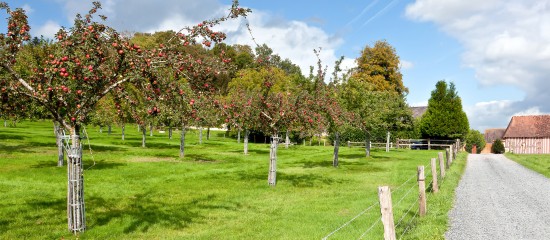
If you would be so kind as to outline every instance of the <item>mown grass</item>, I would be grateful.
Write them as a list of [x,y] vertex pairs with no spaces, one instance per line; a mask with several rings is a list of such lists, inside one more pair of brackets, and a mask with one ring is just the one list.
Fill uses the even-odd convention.
[[542,174],[550,179],[550,155],[544,154],[516,154],[506,153],[505,156],[510,159],[532,170]]
[[[87,127],[93,155],[88,152],[87,140],[84,140],[85,190],[87,221],[88,230],[75,236],[68,232],[66,220],[66,168],[56,168],[56,150],[52,124],[48,122],[22,122],[15,128],[0,128],[0,239],[218,239],[320,239],[377,202],[377,186],[388,185],[397,191],[393,195],[396,221],[407,212],[396,231],[408,239],[442,239],[447,226],[447,212],[451,208],[454,190],[466,163],[462,155],[449,172],[438,194],[428,194],[428,217],[412,219],[417,211],[406,211],[417,200],[416,171],[418,165],[429,165],[429,159],[437,156],[437,151],[392,150],[388,153],[376,149],[370,158],[364,158],[364,149],[341,147],[340,168],[331,167],[332,148],[319,146],[294,146],[288,149],[279,148],[277,187],[268,187],[267,182],[269,147],[265,144],[251,144],[249,156],[242,155],[242,147],[235,139],[225,138],[223,132],[216,132],[199,146],[196,131],[187,133],[186,158],[179,159],[177,131],[171,141],[166,134],[157,134],[147,139],[148,148],[141,148],[141,137],[135,128],[127,125],[125,141],[120,140],[120,130],[115,128],[111,135],[99,133],[97,128]],[[374,223],[372,230],[364,235],[364,239],[382,239],[382,225],[376,222],[379,217],[379,208],[375,206],[329,238],[342,239],[358,238]]]

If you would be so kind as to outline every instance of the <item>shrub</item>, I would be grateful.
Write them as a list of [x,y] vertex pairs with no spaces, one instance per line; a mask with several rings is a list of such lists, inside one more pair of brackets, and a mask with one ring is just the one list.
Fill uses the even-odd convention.
[[491,148],[491,152],[497,154],[503,154],[505,152],[505,148],[502,141],[500,139],[496,139],[498,140],[495,140]]
[[482,134],[479,131],[471,129],[467,135],[466,136],[466,145],[465,147],[467,152],[471,152],[474,144],[477,148],[476,153],[480,153],[483,149],[484,148],[486,143],[484,138]]

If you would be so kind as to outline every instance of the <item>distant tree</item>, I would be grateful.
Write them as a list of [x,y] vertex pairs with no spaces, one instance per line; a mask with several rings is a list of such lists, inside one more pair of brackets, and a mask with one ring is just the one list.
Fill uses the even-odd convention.
[[442,80],[436,83],[436,89],[431,92],[431,97],[428,102],[428,107],[426,112],[421,119],[420,130],[423,138],[454,139],[464,139],[468,133],[469,129],[469,123],[466,115],[462,108],[462,104],[461,99],[456,91],[455,86],[452,82],[448,85],[445,81]]
[[104,126],[108,126],[108,133],[111,134],[111,126],[116,123],[117,115],[116,106],[112,95],[108,94],[103,98],[99,100],[95,108],[90,114],[89,119],[92,124],[100,127],[100,132],[102,132]]
[[465,143],[466,143],[465,148],[467,152],[471,152],[473,148],[474,144],[476,147],[476,153],[478,153],[478,154],[482,151],[486,144],[485,140],[483,136],[479,131],[472,129],[471,129],[466,136]]
[[505,152],[505,148],[501,139],[498,139],[494,141],[491,147],[491,152],[497,154],[503,154]]
[[372,137],[383,134],[384,136],[387,131],[393,131],[410,127],[412,122],[411,113],[405,101],[404,97],[394,92],[388,91],[374,91],[372,84],[352,77],[342,85],[342,96],[343,104],[352,115],[355,122],[354,126],[358,128],[364,133],[365,141],[365,152],[367,157],[370,156],[370,142]]
[[400,71],[400,61],[394,47],[393,47],[386,41],[377,41],[373,47],[367,45],[363,50],[360,57],[356,59],[357,67],[352,71],[354,71],[351,77],[363,81],[370,83],[373,91],[386,91],[395,92],[401,95],[406,95],[409,89],[405,87],[402,81],[402,75]]

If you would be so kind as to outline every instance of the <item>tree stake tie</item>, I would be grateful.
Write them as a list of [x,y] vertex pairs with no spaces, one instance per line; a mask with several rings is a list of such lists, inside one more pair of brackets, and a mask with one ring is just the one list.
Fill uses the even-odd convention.
[[90,151],[90,155],[92,159],[93,163],[93,165],[84,170],[88,170],[95,166],[96,164],[95,157],[94,159],[92,148],[91,150],[91,145],[90,143],[88,134],[86,130],[85,126],[83,126],[83,133],[85,134],[88,145],[89,151]]

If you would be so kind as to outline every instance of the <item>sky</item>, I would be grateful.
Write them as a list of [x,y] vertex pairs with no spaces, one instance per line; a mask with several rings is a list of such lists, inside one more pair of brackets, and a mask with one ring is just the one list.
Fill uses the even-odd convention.
[[[253,9],[247,18],[225,23],[217,28],[228,33],[227,43],[253,44],[252,38],[246,27],[246,23],[250,24],[253,36],[259,44],[265,43],[283,58],[287,58],[301,67],[304,75],[309,75],[309,66],[316,65],[317,59],[312,50],[321,48],[320,58],[330,71],[336,60],[344,56],[343,66],[351,69],[364,46],[373,46],[376,41],[384,40],[394,47],[400,59],[404,85],[410,89],[406,101],[412,106],[425,106],[437,81],[444,80],[455,84],[472,128],[482,132],[489,128],[505,128],[513,115],[550,114],[550,16],[550,0],[388,0],[350,1],[318,0],[314,1],[264,0],[241,0],[239,5]],[[108,17],[107,24],[122,32],[152,32],[164,30],[176,30],[224,14],[231,4],[231,0],[103,0],[101,13]],[[22,7],[28,12],[32,36],[43,36],[52,38],[61,26],[70,27],[75,15],[79,13],[85,14],[91,7],[91,2],[79,0],[7,0],[11,8]],[[5,21],[0,23],[1,29],[5,29]]]

